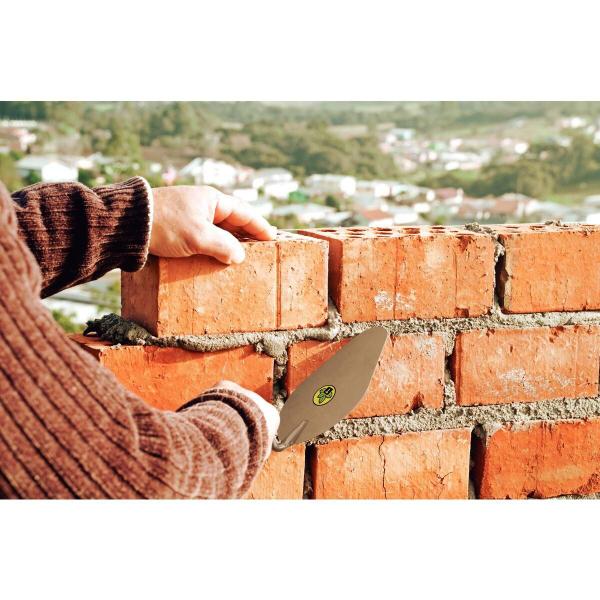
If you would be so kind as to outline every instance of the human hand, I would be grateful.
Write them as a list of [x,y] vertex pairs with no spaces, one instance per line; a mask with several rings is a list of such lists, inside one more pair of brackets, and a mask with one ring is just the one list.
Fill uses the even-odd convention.
[[226,380],[222,380],[213,386],[215,388],[226,388],[238,393],[254,401],[258,407],[262,412],[266,422],[269,440],[268,453],[269,454],[280,423],[280,416],[278,410],[270,403],[265,400],[258,394],[239,385],[234,382]]
[[276,230],[248,204],[240,200],[222,193],[209,186],[172,186],[153,188],[154,210],[149,253],[164,257],[185,257],[197,254],[209,255],[226,264],[241,263],[245,257],[243,245],[231,234],[239,232],[243,235],[267,241],[275,238]]

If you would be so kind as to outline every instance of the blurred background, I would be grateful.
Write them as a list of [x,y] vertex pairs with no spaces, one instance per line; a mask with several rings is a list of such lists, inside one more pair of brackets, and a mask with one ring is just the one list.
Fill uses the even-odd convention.
[[[280,228],[365,225],[382,226],[398,225],[570,221],[600,223],[600,102],[39,102],[0,101],[0,178],[12,191],[37,182],[80,181],[89,187],[119,181],[136,174],[146,177],[152,186],[186,184],[209,184],[254,205],[259,212]],[[44,302],[67,331],[79,331],[87,319],[119,310],[119,273],[114,271],[98,281],[57,294]]]

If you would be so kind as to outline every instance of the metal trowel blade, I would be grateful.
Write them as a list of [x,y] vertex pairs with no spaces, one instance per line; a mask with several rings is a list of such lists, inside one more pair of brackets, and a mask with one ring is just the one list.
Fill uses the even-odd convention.
[[279,451],[295,444],[310,440],[327,430],[350,413],[360,401],[367,390],[388,336],[387,330],[382,327],[374,327],[353,338],[302,383],[288,398],[280,414],[280,424],[273,448]]

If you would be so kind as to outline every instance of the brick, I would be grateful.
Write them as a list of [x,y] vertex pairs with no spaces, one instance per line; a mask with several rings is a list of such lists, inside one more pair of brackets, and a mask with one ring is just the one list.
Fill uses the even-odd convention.
[[122,316],[142,325],[154,335],[206,334],[298,328],[325,324],[327,314],[327,245],[316,240],[282,231],[273,242],[243,240],[247,258],[242,264],[226,266],[211,257],[167,258],[150,257],[145,267],[138,272],[122,274]]
[[499,226],[495,228],[499,235],[499,240],[505,248],[505,254],[500,263],[498,293],[503,310],[509,313],[520,313],[554,311],[575,311],[600,309],[600,230],[600,226],[579,225],[517,225]]
[[262,470],[257,476],[247,496],[248,499],[303,499],[304,481],[305,451],[304,445],[296,445],[279,452],[272,452]]
[[[443,337],[438,334],[406,334],[392,337],[387,341],[370,385],[362,401],[350,414],[349,418],[356,418],[406,413],[418,407],[441,408],[443,404],[445,356]],[[288,366],[286,384],[288,394],[296,389],[300,383],[350,340],[343,340],[339,342],[322,342],[309,340],[293,344],[288,350]]]
[[537,421],[526,423],[508,424],[495,431],[475,438],[473,449],[474,468],[473,472],[478,498],[548,498],[566,494],[585,495],[600,492],[600,419],[567,421]]
[[165,410],[175,410],[220,380],[228,379],[256,392],[265,399],[272,400],[273,370],[274,359],[266,355],[257,353],[251,345],[233,349],[214,352],[200,353],[177,348],[163,348],[148,346],[114,346],[98,339],[76,335],[71,338],[108,368],[124,386],[153,406]]
[[515,402],[532,402],[566,397],[570,398],[595,396],[599,393],[600,328],[596,326],[571,326],[550,328],[475,330],[460,332],[457,336],[451,363],[457,396],[457,403],[461,405],[496,404]]
[[329,243],[329,281],[330,293],[342,317],[345,322],[395,319],[422,318],[471,317],[487,314],[492,306],[495,274],[494,257],[494,243],[490,236],[450,227],[428,227],[356,228],[316,229],[301,230],[303,234],[325,240]]
[[379,436],[337,441],[315,447],[311,461],[314,499],[424,499],[429,498],[468,499],[470,437],[470,429],[460,429],[407,433],[400,435]]

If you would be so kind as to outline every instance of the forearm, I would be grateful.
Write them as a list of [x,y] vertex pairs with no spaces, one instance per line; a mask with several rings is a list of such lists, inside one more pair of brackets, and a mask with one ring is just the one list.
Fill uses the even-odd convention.
[[18,222],[19,235],[34,255],[42,273],[42,297],[47,296],[74,285],[97,278],[115,267],[131,272],[142,267],[147,257],[151,225],[151,190],[144,178],[136,177],[122,183],[90,189],[78,183],[42,184],[31,186],[13,194],[13,199]]
[[176,498],[211,498],[240,497],[245,493],[267,454],[268,440],[267,426],[261,411],[252,400],[225,390],[211,390],[177,413],[156,410],[126,391],[111,374],[64,336],[35,295],[41,279],[35,261],[17,235],[10,200],[0,192],[0,496],[38,498],[48,497],[121,498],[139,497]]

